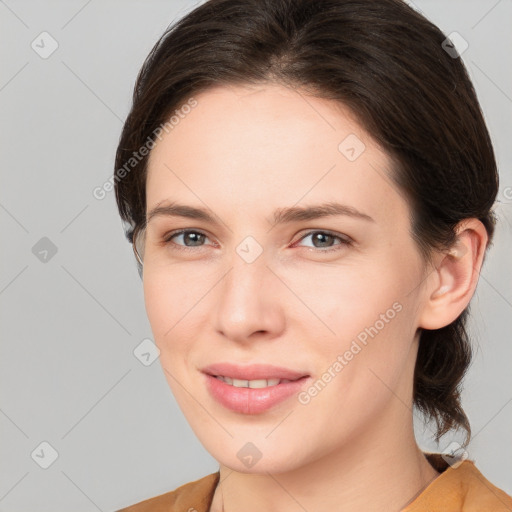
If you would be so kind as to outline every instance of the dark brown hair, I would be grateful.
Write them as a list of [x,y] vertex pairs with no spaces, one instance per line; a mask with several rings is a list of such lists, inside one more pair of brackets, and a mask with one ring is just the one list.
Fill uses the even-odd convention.
[[[496,219],[492,209],[498,190],[498,176],[493,148],[474,89],[460,57],[446,51],[446,35],[424,17],[400,0],[209,0],[170,26],[155,45],[142,66],[135,85],[133,104],[122,131],[116,155],[115,192],[120,215],[128,225],[126,236],[132,244],[134,232],[144,228],[146,220],[145,186],[148,156],[143,157],[126,173],[126,164],[183,103],[193,95],[219,84],[257,84],[271,81],[320,97],[335,100],[350,108],[360,123],[393,160],[392,178],[411,208],[411,233],[425,262],[431,261],[432,251],[449,249],[455,240],[455,226],[465,218],[477,218],[485,225],[491,245]],[[470,437],[470,425],[460,403],[461,381],[471,361],[471,347],[466,327],[469,306],[453,323],[437,330],[422,330],[414,377],[414,404],[430,420],[435,420],[437,427],[436,441],[451,429],[460,428],[466,431],[466,444]],[[118,171],[125,166],[122,176]]]

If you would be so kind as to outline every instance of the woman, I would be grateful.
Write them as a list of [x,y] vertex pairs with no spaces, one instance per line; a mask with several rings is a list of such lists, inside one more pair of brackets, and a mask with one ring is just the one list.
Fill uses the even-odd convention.
[[[437,27],[399,0],[210,0],[190,12],[163,35],[142,67],[117,152],[115,180],[117,202],[143,278],[146,309],[167,381],[192,429],[219,464],[219,472],[122,510],[129,511],[196,510],[200,512],[331,510],[447,511],[512,510],[512,498],[488,481],[463,450],[470,438],[470,424],[460,404],[461,381],[472,357],[465,324],[484,258],[493,236],[496,218],[492,210],[499,185],[493,149],[472,84],[453,44]],[[443,453],[425,454],[418,448],[413,431],[413,406],[436,424],[435,439],[444,441]],[[465,444],[443,440],[456,429],[466,431]]]

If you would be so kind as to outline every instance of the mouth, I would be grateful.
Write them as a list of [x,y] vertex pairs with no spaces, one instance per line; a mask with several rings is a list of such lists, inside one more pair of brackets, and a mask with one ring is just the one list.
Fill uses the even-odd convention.
[[219,378],[228,384],[237,387],[252,387],[256,388],[273,386],[283,382],[289,382],[298,380],[302,378],[311,376],[307,373],[294,370],[289,368],[266,364],[253,364],[245,366],[232,364],[227,362],[210,365],[202,369],[202,372],[213,377]]
[[301,377],[297,379],[281,379],[277,378],[248,380],[242,379],[237,379],[232,377],[219,375],[211,375],[225,383],[234,387],[244,388],[259,389],[268,387],[272,387],[280,384],[292,382],[305,378],[308,376]]
[[247,415],[264,413],[278,405],[286,403],[291,404],[289,399],[301,391],[310,379],[310,374],[272,365],[255,364],[248,366],[239,366],[228,363],[220,363],[201,369],[205,377],[205,384],[212,397],[225,408],[235,412]]

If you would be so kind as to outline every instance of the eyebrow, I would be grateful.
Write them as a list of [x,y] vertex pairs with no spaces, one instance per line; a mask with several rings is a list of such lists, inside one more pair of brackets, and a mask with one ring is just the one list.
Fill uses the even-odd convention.
[[[373,218],[367,214],[362,212],[351,206],[342,204],[335,202],[330,202],[322,204],[302,207],[296,206],[276,209],[273,214],[273,225],[309,220],[326,217],[343,215],[371,222],[376,222]],[[182,204],[161,202],[148,212],[146,221],[148,224],[152,218],[159,216],[175,216],[204,221],[213,224],[218,224],[217,219],[212,215],[208,209],[194,207]]]

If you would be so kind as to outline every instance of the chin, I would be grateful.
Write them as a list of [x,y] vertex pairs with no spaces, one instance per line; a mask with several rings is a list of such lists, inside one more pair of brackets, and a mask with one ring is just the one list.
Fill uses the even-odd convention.
[[265,433],[260,441],[255,435],[253,442],[242,440],[238,437],[221,443],[216,439],[209,438],[207,443],[202,443],[206,450],[222,465],[236,472],[247,474],[264,474],[268,473],[277,474],[293,471],[305,464],[308,457],[308,453],[298,453],[297,447],[301,442],[284,445],[280,442],[274,443],[270,440],[264,438]]
[[285,461],[265,461],[261,459],[251,467],[246,466],[245,464],[240,462],[237,458],[227,460],[224,456],[224,460],[218,460],[219,463],[233,471],[246,474],[278,474],[292,471],[298,467]]

